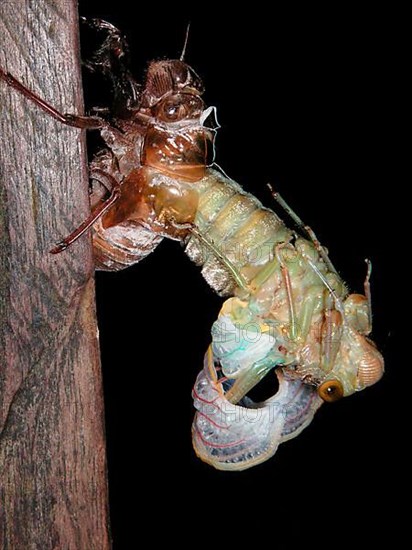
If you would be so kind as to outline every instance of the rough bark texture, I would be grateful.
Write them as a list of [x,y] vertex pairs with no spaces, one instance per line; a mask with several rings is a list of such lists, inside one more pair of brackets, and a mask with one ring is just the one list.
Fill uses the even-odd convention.
[[[4,550],[54,549],[103,550],[110,548],[108,525],[106,471],[102,389],[94,301],[93,268],[90,239],[83,238],[60,255],[53,256],[48,252],[54,243],[69,232],[85,218],[89,210],[84,136],[79,130],[65,127],[44,114],[0,80],[0,468],[0,547]],[[78,39],[77,4],[74,0],[1,0],[0,5],[0,64],[39,95],[64,112],[82,112],[82,102]]]

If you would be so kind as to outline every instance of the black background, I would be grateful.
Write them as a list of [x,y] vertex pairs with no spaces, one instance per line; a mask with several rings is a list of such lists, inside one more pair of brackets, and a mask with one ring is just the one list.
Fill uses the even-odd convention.
[[[385,355],[387,372],[380,384],[331,406],[324,405],[311,425],[302,435],[281,447],[273,459],[247,472],[221,473],[200,462],[192,452],[190,430],[193,413],[190,393],[210,338],[210,328],[223,301],[214,295],[176,242],[164,242],[147,260],[121,273],[97,273],[97,300],[104,373],[112,527],[116,550],[137,547],[141,536],[149,536],[154,545],[165,534],[175,541],[232,545],[247,532],[257,544],[266,535],[273,548],[298,548],[298,539],[324,547],[359,543],[362,538],[370,543],[385,532],[395,538],[401,525],[388,519],[397,505],[396,491],[403,491],[403,443],[398,434],[407,376],[397,327],[399,311],[404,306],[402,257],[395,250],[401,236],[397,225],[399,196],[392,124],[394,117],[393,23],[385,12],[338,8],[324,10],[271,7],[271,13],[257,4],[243,8],[228,8],[229,17],[220,16],[221,8],[210,3],[200,6],[201,16],[171,2],[167,8],[152,2],[144,6],[118,0],[114,2],[80,1],[80,14],[108,19],[126,33],[131,47],[133,71],[140,80],[150,59],[179,57],[188,21],[192,24],[186,59],[206,82],[206,103],[216,105],[221,126],[217,143],[217,162],[233,177],[268,206],[274,206],[264,184],[270,181],[315,231],[352,291],[361,291],[365,272],[364,257],[373,261],[374,339]],[[102,100],[100,87],[87,78],[85,91],[88,108]]]

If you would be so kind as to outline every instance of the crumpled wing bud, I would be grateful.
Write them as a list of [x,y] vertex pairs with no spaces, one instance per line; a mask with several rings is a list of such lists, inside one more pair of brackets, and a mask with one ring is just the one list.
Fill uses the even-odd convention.
[[291,378],[280,369],[276,371],[279,381],[279,390],[272,398],[258,404],[246,397],[241,402],[247,406],[234,405],[225,399],[224,391],[218,380],[213,361],[213,354],[210,347],[206,354],[204,366],[196,381],[193,391],[194,403],[197,411],[193,424],[193,444],[196,454],[204,461],[221,470],[244,470],[265,461],[274,455],[279,444],[298,435],[311,421],[316,411],[322,403],[313,387]]

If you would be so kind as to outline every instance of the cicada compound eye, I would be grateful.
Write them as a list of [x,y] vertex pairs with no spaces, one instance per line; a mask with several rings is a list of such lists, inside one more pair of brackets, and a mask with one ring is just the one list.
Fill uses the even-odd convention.
[[186,93],[172,95],[166,98],[157,105],[155,109],[155,114],[158,119],[163,122],[177,122],[185,119],[189,120],[190,119],[200,118],[204,107],[203,101],[198,96]]
[[334,402],[340,399],[344,396],[344,390],[342,385],[340,381],[335,379],[333,380],[328,380],[321,384],[318,389],[318,393],[321,398],[326,402]]

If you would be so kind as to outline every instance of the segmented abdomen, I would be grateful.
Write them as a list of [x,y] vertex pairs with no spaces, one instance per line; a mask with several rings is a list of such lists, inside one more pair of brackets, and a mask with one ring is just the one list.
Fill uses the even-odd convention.
[[274,248],[277,243],[290,241],[291,233],[275,213],[263,207],[257,199],[243,190],[237,183],[223,176],[215,170],[209,170],[207,176],[198,184],[199,194],[199,204],[195,224],[199,232],[207,242],[201,242],[197,236],[191,235],[186,244],[186,253],[197,264],[202,266],[202,275],[214,290],[222,296],[232,295],[238,286],[228,268],[213,252],[213,246],[227,259],[246,281],[253,279],[273,258]]

